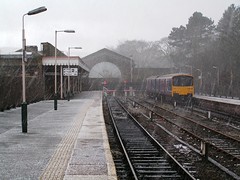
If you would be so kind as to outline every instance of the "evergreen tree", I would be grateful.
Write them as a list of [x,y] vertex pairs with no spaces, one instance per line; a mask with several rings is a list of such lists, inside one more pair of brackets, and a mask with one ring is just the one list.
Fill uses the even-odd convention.
[[232,92],[240,87],[239,79],[240,77],[239,69],[240,65],[240,48],[239,50],[240,44],[240,10],[239,6],[237,9],[233,4],[228,7],[228,9],[223,13],[223,17],[220,20],[217,27],[218,34],[219,34],[217,42],[218,42],[218,59],[217,63],[221,69],[221,71],[220,76],[222,80],[222,85],[224,85],[225,91],[228,95],[232,95]]
[[204,52],[206,47],[212,42],[215,36],[215,28],[214,23],[211,19],[204,16],[199,12],[195,12],[189,19],[188,23],[185,28],[183,25],[178,28],[173,28],[168,38],[170,39],[170,44],[176,48],[175,52],[172,55],[173,59],[174,57],[174,62],[179,66],[183,66],[188,64],[192,66],[198,66],[198,62],[201,62],[201,57]]
[[187,53],[185,52],[187,51],[186,46],[187,43],[186,38],[186,28],[183,26],[178,27],[180,28],[172,28],[172,30],[169,36],[168,35],[169,40],[169,44],[174,47],[174,51],[170,55],[173,61],[178,68],[180,68],[185,62],[187,58],[186,57]]

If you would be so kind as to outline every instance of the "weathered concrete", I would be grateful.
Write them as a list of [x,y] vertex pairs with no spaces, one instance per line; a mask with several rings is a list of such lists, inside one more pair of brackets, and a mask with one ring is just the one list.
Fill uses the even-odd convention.
[[0,122],[1,126],[0,131],[0,175],[1,179],[68,179],[116,179],[115,169],[109,147],[102,113],[101,96],[101,92],[85,92],[70,101],[58,101],[59,104],[57,112],[53,110],[53,101],[45,101],[29,105],[28,108],[28,133],[24,134],[21,131],[21,119],[20,108],[7,111],[0,113]]

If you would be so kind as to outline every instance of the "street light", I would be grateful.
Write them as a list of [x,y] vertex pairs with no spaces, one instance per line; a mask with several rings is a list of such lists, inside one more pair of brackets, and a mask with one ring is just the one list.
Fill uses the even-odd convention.
[[54,102],[54,110],[57,110],[57,33],[60,32],[71,33],[75,33],[75,31],[73,30],[61,30],[57,31],[56,29],[55,34],[55,87]]
[[214,96],[215,96],[217,92],[219,95],[219,68],[215,66],[212,66],[214,67],[212,68],[217,70],[217,91],[215,87],[214,91]]
[[191,71],[191,75],[192,75],[192,71],[193,67],[189,65],[185,65],[185,67],[189,67]]
[[219,80],[220,82],[219,77],[220,79],[219,74],[219,68],[215,66],[212,66],[214,67],[212,68],[217,70],[217,83],[219,88]]
[[67,98],[69,102],[70,100],[70,49],[82,49],[82,47],[69,47],[68,50],[68,85]]
[[195,69],[200,72],[200,77],[199,75],[200,83],[200,93],[202,89],[202,80],[203,82],[202,78],[203,79],[202,75],[202,71],[199,69]]
[[22,116],[22,131],[23,133],[27,133],[27,110],[26,93],[26,83],[25,78],[26,80],[25,73],[26,75],[25,68],[25,62],[27,62],[26,53],[26,41],[25,36],[24,21],[24,17],[27,15],[34,15],[43,12],[47,10],[47,8],[43,6],[36,9],[30,11],[22,16],[22,97],[23,99],[21,112]]
[[131,79],[130,80],[132,84],[133,78],[133,58],[134,57],[130,56],[130,64],[131,68],[130,71],[131,75],[130,73],[131,77],[130,76]]

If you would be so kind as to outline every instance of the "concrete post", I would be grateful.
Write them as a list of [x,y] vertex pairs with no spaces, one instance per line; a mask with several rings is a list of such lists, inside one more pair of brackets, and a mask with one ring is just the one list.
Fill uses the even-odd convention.
[[208,111],[207,116],[208,119],[211,119],[211,111]]
[[208,152],[209,144],[207,142],[201,141],[201,153],[204,157],[204,159],[207,159],[208,157]]

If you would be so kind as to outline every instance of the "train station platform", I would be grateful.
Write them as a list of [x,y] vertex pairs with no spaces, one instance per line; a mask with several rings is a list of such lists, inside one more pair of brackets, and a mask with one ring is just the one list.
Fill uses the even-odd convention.
[[228,98],[224,97],[226,98],[220,97],[208,96],[198,95],[194,95],[195,98],[207,100],[212,101],[223,103],[225,103],[235,105],[240,105],[240,100],[238,99]]
[[28,105],[28,133],[22,133],[21,120],[21,108],[12,109],[4,112],[0,112],[0,174],[1,179],[32,179],[40,179],[47,180],[51,179],[78,180],[76,179],[85,180],[113,180],[117,179],[114,163],[111,154],[106,131],[105,126],[102,109],[102,97],[101,92],[83,92],[69,101],[63,100],[58,100],[58,110],[53,110],[53,101],[43,101],[33,104]]

